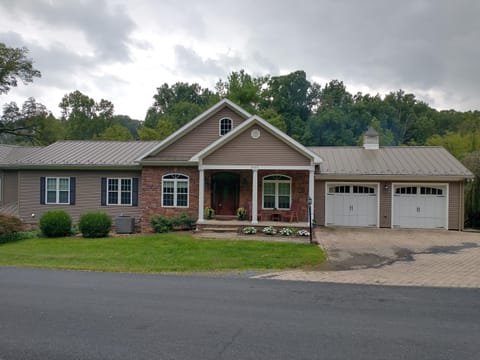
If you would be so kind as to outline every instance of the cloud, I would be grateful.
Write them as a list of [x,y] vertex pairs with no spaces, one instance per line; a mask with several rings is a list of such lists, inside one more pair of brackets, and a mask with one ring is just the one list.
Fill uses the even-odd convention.
[[[135,45],[139,42],[132,40],[130,36],[136,26],[132,19],[127,14],[126,9],[123,5],[109,6],[105,0],[63,1],[29,0],[6,1],[3,5],[18,16],[29,18],[41,27],[47,26],[55,28],[59,34],[64,29],[75,30],[83,35],[87,43],[92,46],[95,57],[99,60],[104,61],[123,62],[130,61],[130,52],[129,45]],[[74,46],[75,39],[70,40],[74,43],[69,44]]]

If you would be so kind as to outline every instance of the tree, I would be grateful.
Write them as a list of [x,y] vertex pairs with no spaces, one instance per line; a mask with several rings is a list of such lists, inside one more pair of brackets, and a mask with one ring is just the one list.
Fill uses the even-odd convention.
[[29,98],[24,103],[21,110],[14,101],[4,106],[3,113],[0,124],[0,134],[2,134],[2,142],[6,143],[43,145],[47,145],[59,139],[62,139],[64,135],[64,129],[62,125],[46,108],[43,104],[39,103],[33,98]]
[[121,125],[117,124],[115,124],[105,129],[105,130],[93,139],[98,140],[103,140],[128,141],[132,141],[134,140],[129,130],[125,127]]
[[249,112],[253,113],[259,110],[262,101],[264,89],[269,80],[269,76],[257,77],[253,77],[242,69],[237,72],[232,72],[228,77],[226,82],[219,80],[216,85],[217,93],[223,98],[227,98],[229,99]]
[[299,139],[303,134],[305,130],[305,125],[312,111],[318,104],[318,97],[320,88],[319,84],[311,83],[306,79],[306,73],[303,71],[297,71],[286,75],[273,77],[268,82],[268,88],[265,92],[265,100],[262,108],[271,108],[284,117],[286,124],[286,133],[294,138]]
[[176,130],[175,126],[169,121],[165,119],[161,119],[158,123],[155,129],[150,128],[148,127],[144,127],[138,130],[138,134],[141,140],[147,141],[148,140],[162,140],[167,137],[171,134]]
[[8,92],[12,87],[16,87],[19,79],[25,84],[33,82],[33,77],[41,77],[40,71],[34,68],[32,60],[27,58],[28,50],[27,48],[11,48],[0,42],[0,94]]
[[89,140],[99,135],[109,127],[113,125],[114,107],[110,101],[102,99],[100,102],[96,103],[95,100],[77,90],[73,92],[65,95],[59,105],[62,110],[62,121],[67,125],[67,138],[75,140]]

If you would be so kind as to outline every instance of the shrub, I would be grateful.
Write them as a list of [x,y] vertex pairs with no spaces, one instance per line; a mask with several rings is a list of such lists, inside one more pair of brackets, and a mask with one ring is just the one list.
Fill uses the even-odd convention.
[[23,230],[23,225],[21,221],[21,220],[14,216],[0,214],[0,235],[9,234],[20,232]]
[[286,236],[290,236],[295,234],[295,229],[291,227],[286,227],[288,228],[282,228],[279,232],[281,235]]
[[173,223],[172,218],[166,216],[156,215],[158,216],[153,216],[150,218],[150,222],[154,232],[158,233],[162,233],[169,232],[173,230]]
[[172,220],[174,226],[179,228],[182,230],[191,230],[195,228],[196,222],[197,221],[196,217],[190,216],[184,211],[185,212],[182,212],[180,216],[174,217]]
[[296,234],[298,236],[310,236],[310,232],[306,230],[298,230]]
[[20,240],[36,238],[40,235],[38,230],[34,230],[32,231],[24,232],[20,232],[10,233],[0,234],[0,244],[3,243],[11,242]]
[[262,232],[265,234],[270,235],[275,235],[277,231],[272,226],[268,226],[264,228],[263,228]]
[[84,238],[92,238],[107,237],[111,229],[112,224],[112,220],[110,216],[103,212],[86,212],[80,216],[79,223],[79,230]]
[[52,210],[43,214],[40,220],[40,228],[44,236],[49,237],[56,237],[67,236],[71,234],[72,221],[70,215],[66,211],[62,210]]
[[243,227],[242,233],[245,234],[256,234],[257,232],[256,228],[254,227],[245,227],[244,229]]

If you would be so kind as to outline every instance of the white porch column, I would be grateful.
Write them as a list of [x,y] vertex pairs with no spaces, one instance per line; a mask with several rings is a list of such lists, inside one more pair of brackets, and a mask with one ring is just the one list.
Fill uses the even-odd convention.
[[252,224],[258,224],[257,211],[258,213],[258,206],[257,202],[258,198],[258,170],[256,167],[252,168]]
[[309,171],[309,192],[308,190],[309,197],[311,200],[312,201],[311,206],[311,219],[313,222],[314,216],[314,173],[315,173],[314,169]]
[[200,168],[199,173],[199,183],[198,204],[198,222],[201,223],[204,221],[203,215],[204,217],[204,170]]

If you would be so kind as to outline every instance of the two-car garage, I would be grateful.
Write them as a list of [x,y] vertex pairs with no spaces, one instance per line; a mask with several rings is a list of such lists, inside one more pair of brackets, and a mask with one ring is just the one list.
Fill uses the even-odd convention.
[[[443,228],[448,229],[448,184],[402,183],[390,183],[380,190],[380,183],[327,183],[325,191],[325,226],[345,226],[380,227],[379,220],[380,216],[391,218],[391,227],[402,228],[421,228],[428,229]],[[381,197],[390,197],[389,201],[379,201]]]

